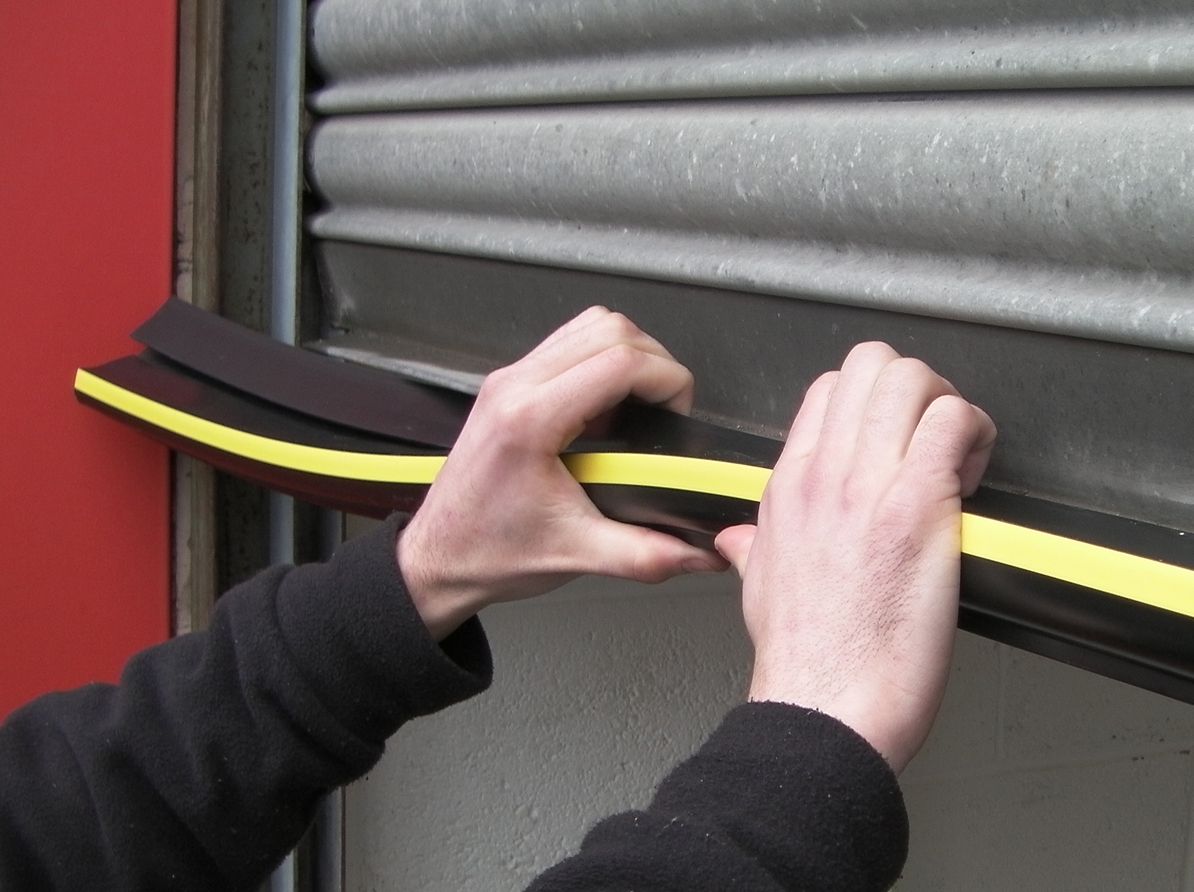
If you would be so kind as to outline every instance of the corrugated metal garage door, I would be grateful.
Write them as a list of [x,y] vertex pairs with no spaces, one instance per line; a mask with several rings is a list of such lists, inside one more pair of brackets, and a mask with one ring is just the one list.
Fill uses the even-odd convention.
[[594,301],[621,308],[663,340],[698,376],[698,409],[726,423],[775,432],[786,426],[804,385],[860,338],[880,337],[939,366],[999,420],[1003,437],[991,477],[1001,487],[1194,530],[1194,212],[1194,31],[1187,2],[1108,0],[1068,3],[923,0],[784,3],[704,0],[530,2],[526,0],[325,0],[311,11],[311,53],[325,83],[310,98],[318,120],[308,146],[309,177],[324,205],[308,220],[321,270],[324,347],[479,371],[517,355],[565,317]]
[[[697,374],[699,411],[726,424],[781,433],[808,382],[860,339],[880,337],[935,364],[998,419],[1002,438],[990,475],[996,486],[1194,531],[1194,40],[1189,0],[995,0],[557,0],[325,0],[311,9],[311,57],[324,80],[309,99],[317,120],[307,148],[308,174],[321,206],[308,220],[320,271],[321,348],[375,361],[479,372],[518,355],[562,319],[597,301],[623,310],[662,339]],[[637,638],[645,613],[630,630],[610,608],[610,675],[577,658],[547,613],[519,613],[491,624],[514,680],[482,716],[422,725],[397,758],[356,791],[345,835],[350,876],[380,887],[506,888],[558,857],[560,841],[605,810],[672,755],[658,740],[685,737],[693,707],[716,699],[719,642],[689,660],[676,659],[668,636]],[[578,698],[605,727],[640,728],[589,748],[556,731]],[[701,642],[725,621],[686,597],[678,639]],[[583,683],[564,682],[558,707],[543,668],[597,677],[588,703]],[[562,809],[576,776],[604,780]],[[480,803],[480,818],[460,818],[463,802]],[[520,684],[549,705],[526,705]]]

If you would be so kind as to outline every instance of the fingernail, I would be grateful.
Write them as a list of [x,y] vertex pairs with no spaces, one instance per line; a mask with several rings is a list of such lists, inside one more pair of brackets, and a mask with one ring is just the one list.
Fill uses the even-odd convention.
[[692,573],[705,573],[720,572],[723,568],[707,559],[703,558],[690,558],[682,561],[682,567],[685,572]]

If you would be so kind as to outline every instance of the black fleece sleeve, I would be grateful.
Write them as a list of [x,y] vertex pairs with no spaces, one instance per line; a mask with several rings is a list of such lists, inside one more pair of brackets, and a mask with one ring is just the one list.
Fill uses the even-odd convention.
[[908,831],[906,812],[896,778],[882,757],[849,727],[821,713],[785,704],[754,702],[734,709],[700,750],[665,778],[647,809],[603,820],[588,834],[579,853],[545,873],[530,886],[531,892],[580,892],[584,890],[636,890],[642,892],[709,890],[819,890],[882,890],[895,882],[906,858]]
[[431,639],[403,587],[394,557],[397,518],[347,545],[327,564],[270,569],[222,597],[208,631],[181,637],[141,653],[129,662],[118,686],[96,684],[72,692],[45,696],[12,714],[0,730],[0,890],[183,890],[248,889],[258,883],[298,840],[322,794],[365,773],[381,756],[386,738],[410,718],[437,710],[484,690],[491,678],[490,652],[478,622],[473,619],[439,645]]

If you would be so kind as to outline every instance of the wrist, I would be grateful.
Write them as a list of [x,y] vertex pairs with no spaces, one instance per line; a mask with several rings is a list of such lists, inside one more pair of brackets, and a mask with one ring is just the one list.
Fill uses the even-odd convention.
[[414,607],[434,640],[441,641],[479,611],[482,605],[464,593],[444,584],[434,573],[428,571],[424,552],[408,528],[400,532],[396,544],[396,560],[399,572]]
[[838,720],[863,738],[888,764],[896,775],[901,774],[923,741],[907,739],[908,717],[902,713],[898,696],[857,680],[843,687],[827,685],[813,673],[770,672],[766,666],[757,664],[752,679],[748,696],[749,702],[773,702],[786,703],[811,709]]

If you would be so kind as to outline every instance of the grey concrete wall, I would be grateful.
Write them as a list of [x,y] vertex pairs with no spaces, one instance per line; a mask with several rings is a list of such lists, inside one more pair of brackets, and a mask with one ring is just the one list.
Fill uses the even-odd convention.
[[720,580],[646,588],[588,583],[574,586],[535,602],[491,608],[483,617],[495,658],[495,685],[488,694],[400,730],[378,768],[348,793],[346,822],[348,889],[486,892],[521,888],[529,879],[575,849],[587,826],[603,815],[644,804],[667,768],[692,751],[745,691],[749,653],[736,605]]
[[[536,602],[494,608],[483,617],[495,652],[496,682],[489,694],[401,730],[378,768],[348,792],[346,825],[347,889],[489,892],[518,889],[537,873],[575,849],[586,827],[604,814],[643,804],[666,769],[692,751],[745,689],[750,655],[739,617],[736,586],[728,577],[655,587],[582,583]],[[946,705],[929,744],[903,777],[913,827],[912,852],[900,890],[1052,890],[1133,889],[1194,891],[1190,854],[1194,708],[961,633]]]
[[927,890],[1194,890],[1191,850],[1192,767],[1190,749],[1194,739],[1194,707],[1118,683],[1043,658],[961,634],[945,707],[929,744],[902,779],[912,825],[912,853],[900,889]]

